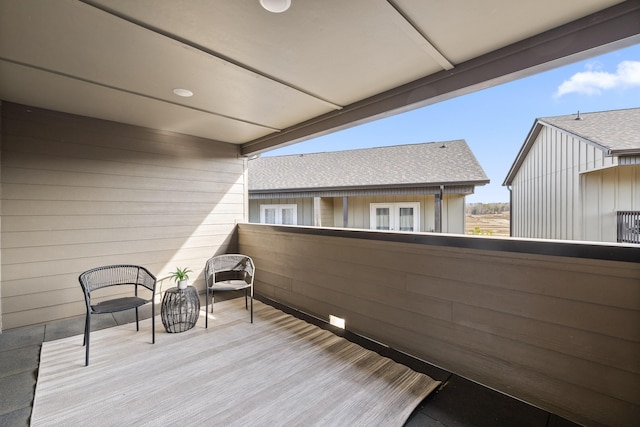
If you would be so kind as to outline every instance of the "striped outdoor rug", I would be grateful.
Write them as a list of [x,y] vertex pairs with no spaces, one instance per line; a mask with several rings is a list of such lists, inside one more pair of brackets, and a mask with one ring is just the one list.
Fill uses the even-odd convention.
[[243,298],[215,303],[214,313],[209,315],[209,329],[204,329],[204,309],[195,328],[179,334],[166,334],[158,317],[156,324],[156,345],[150,344],[150,319],[141,323],[141,330],[136,333],[134,323],[91,333],[91,365],[85,368],[81,335],[43,344],[31,422],[33,426],[51,425],[56,426],[123,426],[196,425],[221,426],[401,426],[419,403],[438,386],[439,382],[324,330],[255,300],[255,324],[250,324]]

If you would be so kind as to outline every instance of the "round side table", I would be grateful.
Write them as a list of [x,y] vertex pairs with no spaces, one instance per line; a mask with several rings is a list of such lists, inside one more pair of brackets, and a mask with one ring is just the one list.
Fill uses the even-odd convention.
[[161,316],[163,325],[168,333],[177,333],[186,331],[194,327],[199,317],[200,303],[197,289],[189,285],[186,289],[182,290],[177,287],[169,288],[164,294],[161,307]]

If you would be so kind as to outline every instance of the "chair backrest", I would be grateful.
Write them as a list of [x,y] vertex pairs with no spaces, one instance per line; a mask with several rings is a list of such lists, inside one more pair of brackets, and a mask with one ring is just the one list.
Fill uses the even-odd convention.
[[156,279],[146,268],[134,265],[113,265],[109,266],[98,267],[84,272],[79,276],[79,280],[86,297],[89,298],[91,292],[101,288],[120,285],[135,285],[136,296],[137,294],[137,286],[139,285],[144,287],[155,293]]
[[245,280],[248,284],[252,284],[255,271],[255,267],[252,259],[248,256],[240,254],[226,254],[214,256],[208,260],[205,266],[205,276],[207,286],[211,286],[214,281],[227,280],[232,279]]

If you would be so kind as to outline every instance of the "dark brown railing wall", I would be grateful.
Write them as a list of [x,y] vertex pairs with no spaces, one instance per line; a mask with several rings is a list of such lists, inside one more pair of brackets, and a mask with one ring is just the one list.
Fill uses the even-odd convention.
[[436,235],[239,224],[239,250],[253,257],[256,264],[256,293],[326,320],[330,314],[344,318],[348,329],[574,421],[586,424],[633,425],[640,417],[640,247],[616,244],[602,245]]

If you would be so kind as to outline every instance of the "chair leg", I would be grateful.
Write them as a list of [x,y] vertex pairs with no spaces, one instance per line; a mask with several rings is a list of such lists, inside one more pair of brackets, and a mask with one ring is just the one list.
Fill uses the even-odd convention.
[[87,325],[89,321],[88,316],[89,318],[89,313],[87,313],[85,317],[85,325],[83,335],[83,346],[87,345],[86,344],[87,338]]
[[248,296],[248,290],[249,289],[245,288],[245,309],[248,310],[247,298]]
[[209,294],[209,290],[208,286],[204,286],[207,288],[205,290],[206,294],[205,299],[206,303],[205,308],[205,328],[208,328],[208,306]]
[[151,305],[152,303],[152,344],[155,344],[155,302],[152,298]]
[[251,296],[251,322],[253,325],[253,293]]
[[90,314],[88,313],[86,318],[85,327],[85,342],[86,346],[85,351],[86,351],[85,356],[85,366],[89,366],[89,362],[90,340]]
[[138,307],[135,308],[136,318],[136,331],[139,331],[139,316]]

